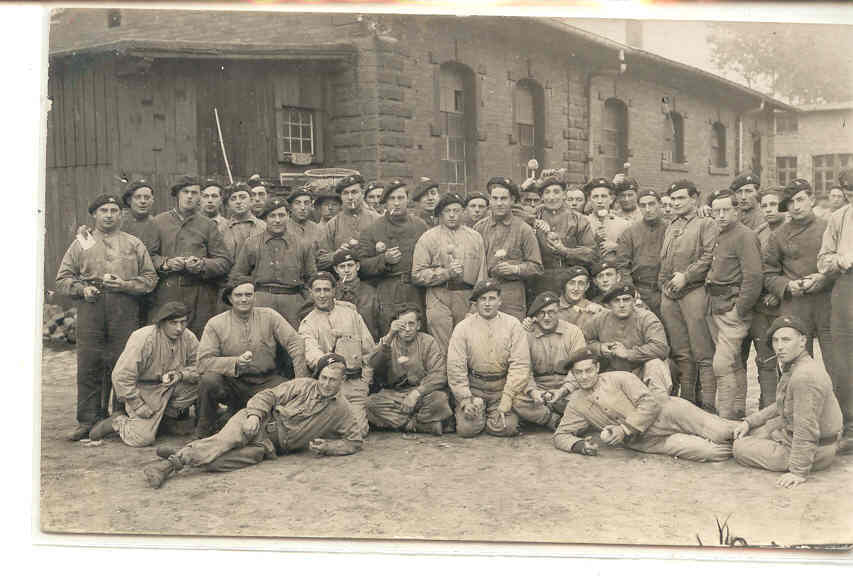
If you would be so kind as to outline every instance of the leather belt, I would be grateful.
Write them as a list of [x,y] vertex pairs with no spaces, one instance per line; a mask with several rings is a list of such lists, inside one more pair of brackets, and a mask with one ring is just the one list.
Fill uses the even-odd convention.
[[268,284],[258,284],[257,291],[262,291],[276,295],[300,295],[302,292],[302,285],[290,286],[291,285]]
[[473,290],[474,286],[463,281],[449,281],[445,285],[449,291],[468,291]]
[[470,376],[479,380],[490,382],[506,379],[507,373],[481,373],[474,371],[470,371],[469,374]]
[[714,297],[729,295],[733,296],[739,294],[739,286],[731,284],[720,284],[707,282],[706,286],[708,294]]

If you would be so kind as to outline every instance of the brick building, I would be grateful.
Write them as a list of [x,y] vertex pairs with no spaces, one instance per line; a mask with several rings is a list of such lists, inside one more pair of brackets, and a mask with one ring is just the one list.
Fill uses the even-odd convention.
[[49,113],[47,143],[47,234],[45,276],[49,283],[76,224],[86,220],[86,202],[97,192],[120,190],[117,175],[151,180],[162,211],[169,203],[164,196],[173,177],[184,173],[225,175],[212,109],[218,109],[229,158],[235,177],[257,172],[269,177],[299,174],[308,168],[339,167],[358,169],[368,178],[432,176],[442,182],[442,190],[481,190],[491,175],[507,175],[522,181],[527,160],[535,157],[542,167],[565,167],[577,183],[595,175],[613,175],[627,162],[642,185],[661,188],[677,179],[690,177],[704,190],[726,186],[741,169],[759,168],[768,184],[776,177],[772,111],[790,109],[786,104],[701,70],[584,31],[553,18],[274,13],[96,9],[55,10],[50,29]]

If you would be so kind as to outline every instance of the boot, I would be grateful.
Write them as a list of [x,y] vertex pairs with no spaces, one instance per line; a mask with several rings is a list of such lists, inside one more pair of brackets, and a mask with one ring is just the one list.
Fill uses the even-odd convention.
[[113,422],[120,414],[114,413],[114,414],[100,421],[92,427],[88,435],[89,439],[93,441],[98,441],[111,434],[116,432]]
[[148,485],[153,488],[160,488],[165,481],[175,474],[176,468],[170,459],[155,462],[145,467],[144,474]]
[[74,430],[67,435],[67,439],[70,441],[79,441],[83,439],[88,438],[90,430],[93,429],[91,425],[82,424],[78,424]]
[[554,413],[551,413],[549,419],[546,423],[546,427],[555,432],[559,425],[561,420],[560,416]]
[[441,421],[428,422],[430,423],[415,422],[414,427],[417,432],[430,434],[440,436],[442,435],[442,425]]
[[696,367],[691,363],[679,363],[680,397],[694,403],[697,403],[696,386]]
[[716,411],[716,379],[712,367],[708,366],[699,367],[699,376],[703,408],[709,411]]
[[452,415],[442,421],[442,430],[443,434],[454,433],[456,432],[456,421],[455,416]]

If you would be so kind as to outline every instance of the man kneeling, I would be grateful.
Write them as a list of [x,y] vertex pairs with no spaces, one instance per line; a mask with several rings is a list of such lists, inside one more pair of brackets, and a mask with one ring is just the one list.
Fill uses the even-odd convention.
[[777,387],[775,403],[747,417],[735,431],[734,457],[740,464],[780,472],[788,472],[776,482],[779,487],[794,487],[805,481],[811,471],[823,470],[831,465],[835,457],[842,428],[842,414],[828,374],[807,352],[808,328],[804,322],[792,315],[776,318],[768,331],[767,338],[783,371]]
[[346,362],[342,356],[331,353],[323,356],[317,363],[317,379],[299,378],[259,392],[248,401],[247,407],[232,416],[222,430],[210,437],[194,441],[179,449],[163,447],[158,448],[158,455],[167,459],[148,465],[143,472],[150,487],[158,488],[169,478],[185,466],[200,467],[207,471],[218,472],[231,471],[259,463],[264,459],[273,459],[279,454],[284,454],[308,447],[318,455],[350,455],[362,449],[361,431],[347,401],[337,395],[344,377]]
[[587,455],[598,455],[597,446],[588,439],[582,439],[578,434],[593,427],[601,431],[601,440],[612,447],[622,443],[627,448],[646,453],[664,454],[694,461],[722,461],[732,456],[731,442],[737,422],[725,420],[702,410],[685,399],[653,393],[635,374],[622,371],[599,373],[599,357],[587,347],[572,354],[569,359],[572,374],[579,388],[570,395],[563,417],[554,435],[555,446],[560,450]]

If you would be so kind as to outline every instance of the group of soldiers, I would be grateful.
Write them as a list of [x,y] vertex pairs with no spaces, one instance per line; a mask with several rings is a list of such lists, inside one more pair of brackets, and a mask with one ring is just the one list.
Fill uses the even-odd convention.
[[[171,187],[171,209],[151,217],[155,194],[148,182],[133,182],[121,196],[101,195],[88,206],[95,225],[81,228],[62,260],[56,280],[57,291],[79,301],[77,327],[77,425],[69,439],[97,441],[114,432],[129,446],[151,446],[158,434],[191,424],[195,439],[182,448],[158,447],[159,460],[145,467],[146,480],[154,488],[186,466],[226,472],[306,447],[320,455],[347,455],[359,451],[371,427],[434,434],[514,436],[521,422],[548,427],[559,450],[597,456],[599,443],[700,461],[734,458],[744,464],[785,473],[778,485],[793,487],[849,449],[853,340],[853,212],[847,203],[819,217],[810,183],[798,178],[786,186],[762,189],[756,173],[739,175],[730,187],[705,195],[689,180],[674,181],[665,192],[641,188],[632,177],[596,178],[581,186],[568,185],[558,170],[519,185],[502,176],[489,179],[485,192],[440,194],[436,180],[366,182],[360,174],[347,175],[326,191],[270,185],[258,176],[231,185],[186,176]],[[760,390],[760,410],[746,415],[746,361],[754,345]],[[835,189],[853,201],[853,176],[842,175]],[[818,339],[825,367],[812,358],[814,337]]]

